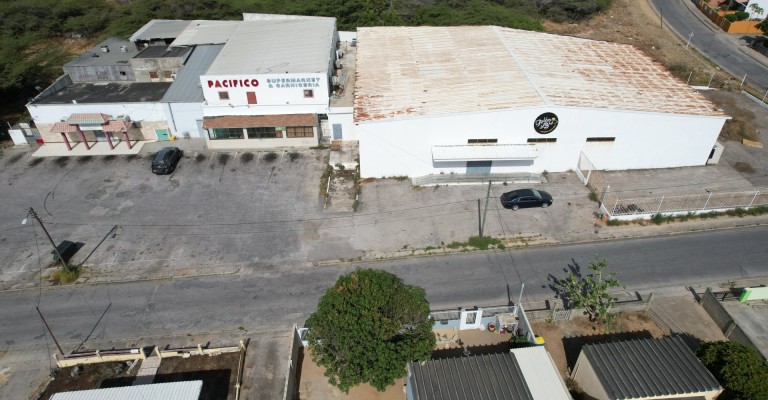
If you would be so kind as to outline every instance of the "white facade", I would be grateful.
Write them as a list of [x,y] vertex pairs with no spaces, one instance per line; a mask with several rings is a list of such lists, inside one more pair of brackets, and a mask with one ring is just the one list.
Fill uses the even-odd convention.
[[328,87],[328,73],[312,73],[300,74],[287,74],[220,75],[203,75],[200,79],[205,99],[204,116],[239,115],[268,115],[289,114],[324,113],[328,107],[329,92]]
[[[471,140],[481,142],[476,145],[497,146],[511,144],[534,148],[535,158],[531,159],[529,151],[518,151],[492,161],[489,173],[544,172],[560,172],[576,168],[580,153],[584,152],[597,168],[614,170],[675,167],[705,164],[725,120],[723,117],[666,114],[620,110],[543,106],[532,108],[362,122],[358,124],[359,145],[362,177],[408,176],[412,177],[433,174],[467,173],[467,161],[485,161],[468,157],[456,157],[456,161],[434,160],[434,147],[448,145],[467,146]],[[550,134],[539,134],[534,129],[534,122],[542,113],[553,112],[558,118],[558,125]],[[490,138],[490,143],[481,143]]]
[[63,142],[60,132],[50,132],[53,125],[68,118],[74,113],[96,113],[106,114],[114,118],[124,116],[139,124],[143,136],[150,140],[156,138],[156,130],[169,130],[165,106],[158,102],[148,102],[146,103],[94,103],[71,105],[73,104],[28,104],[27,108],[35,122],[42,138],[46,142]]

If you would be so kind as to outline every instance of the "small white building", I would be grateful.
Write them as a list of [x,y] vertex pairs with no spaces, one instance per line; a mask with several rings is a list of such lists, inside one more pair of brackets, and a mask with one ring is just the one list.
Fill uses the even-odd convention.
[[491,26],[464,26],[460,27],[375,27],[358,29],[354,116],[359,141],[361,177],[408,176],[415,177],[433,174],[474,173],[560,172],[576,168],[582,151],[597,168],[617,170],[705,165],[727,116],[712,103],[634,47],[627,45]]

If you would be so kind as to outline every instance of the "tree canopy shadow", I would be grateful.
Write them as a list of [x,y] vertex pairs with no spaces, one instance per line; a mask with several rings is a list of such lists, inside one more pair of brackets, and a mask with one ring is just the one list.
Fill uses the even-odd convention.
[[[558,287],[564,282],[562,278],[554,276],[553,274],[548,274],[547,281],[550,282],[547,286],[542,286],[545,288],[548,286],[550,290],[554,293],[554,297],[562,300],[564,308],[571,308],[572,303],[568,296],[569,295]],[[565,274],[573,273],[576,278],[580,280],[583,279],[582,268],[580,264],[572,258],[570,262],[562,269]]]

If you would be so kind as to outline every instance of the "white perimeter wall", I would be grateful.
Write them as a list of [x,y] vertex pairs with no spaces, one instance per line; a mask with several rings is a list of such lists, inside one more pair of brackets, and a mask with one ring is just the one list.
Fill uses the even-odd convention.
[[[432,145],[466,145],[469,139],[498,139],[498,144],[527,144],[528,138],[556,138],[558,142],[551,144],[538,144],[539,156],[533,161],[494,161],[491,173],[537,172],[561,172],[576,168],[580,152],[584,150],[597,168],[614,170],[656,168],[704,165],[725,121],[725,117],[703,117],[607,110],[596,110],[556,107],[537,108],[382,121],[358,123],[358,134],[362,177],[411,176],[445,173],[466,173],[466,162],[444,163],[432,163]],[[537,134],[533,128],[533,121],[543,112],[554,112],[559,118],[559,126],[549,135]],[[586,143],[588,137],[616,137],[613,143]]]

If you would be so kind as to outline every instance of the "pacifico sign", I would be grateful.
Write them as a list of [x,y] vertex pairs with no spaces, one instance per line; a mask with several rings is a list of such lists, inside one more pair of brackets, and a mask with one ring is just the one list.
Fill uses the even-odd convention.
[[538,116],[534,122],[534,128],[537,133],[542,134],[548,134],[555,130],[558,125],[559,121],[558,117],[554,113],[548,112],[542,114]]
[[209,88],[226,88],[249,87],[254,88],[260,85],[258,79],[218,79],[212,80],[210,79],[206,81]]

